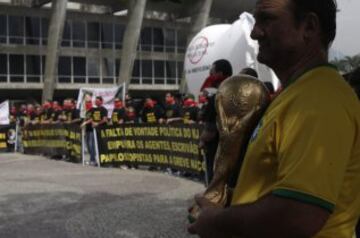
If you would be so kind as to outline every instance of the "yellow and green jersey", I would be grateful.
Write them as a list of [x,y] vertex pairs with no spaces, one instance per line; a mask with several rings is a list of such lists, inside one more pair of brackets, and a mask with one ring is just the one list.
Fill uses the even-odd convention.
[[232,200],[232,205],[252,203],[269,194],[292,199],[322,207],[332,213],[329,220],[315,238],[351,238],[360,213],[360,104],[351,88],[333,67],[327,65],[314,68],[304,73],[283,91],[272,103],[267,110],[251,138],[237,183]]

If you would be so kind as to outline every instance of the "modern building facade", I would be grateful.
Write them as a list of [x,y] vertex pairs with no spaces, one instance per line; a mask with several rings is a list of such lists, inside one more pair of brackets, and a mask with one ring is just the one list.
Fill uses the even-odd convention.
[[[47,63],[55,62],[54,81],[54,98],[61,98],[76,95],[79,87],[113,87],[119,84],[122,60],[129,60],[130,54],[124,52],[129,52],[129,40],[124,44],[125,35],[131,33],[131,28],[126,32],[130,20],[128,14],[117,16],[114,12],[94,13],[81,11],[83,7],[77,10],[67,9],[65,18],[58,21],[63,21],[63,27],[57,48],[49,40],[54,41],[54,31],[51,27],[54,12],[54,8],[34,7],[34,3],[39,4],[37,0],[31,5],[16,6],[13,4],[0,4],[0,100],[8,99],[19,100],[33,99],[40,100],[43,93]],[[144,17],[141,22],[141,30],[137,38],[132,39],[136,44],[135,57],[128,81],[128,89],[135,94],[142,94],[147,91],[155,93],[178,90],[183,71],[183,64],[187,41],[194,28],[194,21],[181,21],[167,17],[163,19],[150,19]],[[205,12],[204,23],[197,27],[201,29],[207,22],[210,13]],[[46,57],[55,57],[56,61],[51,61]],[[200,15],[204,15],[203,10]],[[53,72],[48,68],[48,72]],[[200,0],[205,2],[209,0]]]

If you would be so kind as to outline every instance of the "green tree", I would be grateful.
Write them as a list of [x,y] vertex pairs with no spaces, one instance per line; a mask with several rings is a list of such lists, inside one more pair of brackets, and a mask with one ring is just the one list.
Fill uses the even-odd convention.
[[339,70],[343,73],[349,73],[353,71],[357,68],[360,67],[360,55],[357,55],[353,56],[347,56],[342,59],[336,59],[330,62],[333,64],[337,66]]

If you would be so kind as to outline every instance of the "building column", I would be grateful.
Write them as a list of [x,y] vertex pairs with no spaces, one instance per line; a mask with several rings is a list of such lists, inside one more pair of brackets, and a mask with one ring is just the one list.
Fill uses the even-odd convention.
[[48,99],[52,100],[56,83],[56,78],[58,71],[58,66],[59,54],[66,16],[67,4],[68,0],[52,0],[52,13],[48,33],[48,40],[46,58],[45,70],[44,87],[42,97],[42,102]]
[[132,72],[137,52],[137,47],[142,26],[143,18],[145,10],[147,0],[131,0],[129,5],[128,20],[128,24],[127,24],[124,36],[123,43],[121,58],[120,69],[118,81],[118,85],[125,83],[127,89],[132,76]]
[[201,29],[203,29],[207,25],[213,0],[199,0],[195,6],[193,7],[195,8],[194,13],[191,17],[191,23],[192,27],[191,27],[187,40],[189,44],[191,40]]
[[[194,7],[194,13],[191,17],[191,28],[187,37],[187,45],[189,44],[193,37],[205,27],[207,26],[208,21],[212,4],[213,0],[198,0]],[[183,77],[181,80],[180,85],[180,92],[185,93],[188,91],[188,87],[186,81],[187,80]]]

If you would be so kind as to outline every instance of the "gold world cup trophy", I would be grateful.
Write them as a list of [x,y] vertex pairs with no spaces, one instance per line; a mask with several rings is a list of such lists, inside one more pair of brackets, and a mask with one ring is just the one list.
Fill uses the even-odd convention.
[[[223,207],[227,206],[231,200],[231,194],[228,182],[231,175],[236,174],[236,166],[245,147],[244,144],[248,142],[250,135],[254,129],[270,101],[270,97],[268,91],[262,82],[251,76],[240,74],[226,79],[220,86],[217,92],[216,97],[217,125],[219,133],[219,142],[215,156],[214,169],[214,175],[212,180],[202,196],[218,206]],[[190,223],[195,222],[201,211],[195,203],[190,209],[188,218]]]

